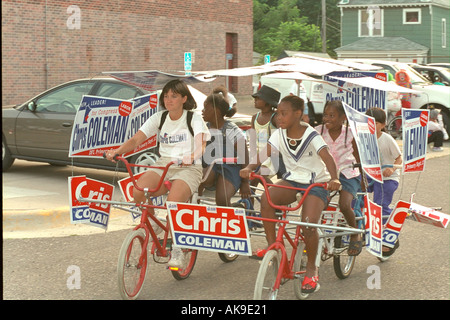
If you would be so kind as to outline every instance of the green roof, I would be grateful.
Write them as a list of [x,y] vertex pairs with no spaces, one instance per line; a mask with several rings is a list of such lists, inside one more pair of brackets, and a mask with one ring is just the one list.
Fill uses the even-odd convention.
[[428,51],[429,48],[415,42],[402,37],[367,37],[354,42],[340,47],[335,49],[336,52],[345,51]]

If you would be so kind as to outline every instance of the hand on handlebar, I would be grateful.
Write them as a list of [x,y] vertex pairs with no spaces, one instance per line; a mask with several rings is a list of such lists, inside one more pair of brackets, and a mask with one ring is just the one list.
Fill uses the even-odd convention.
[[239,172],[241,178],[245,179],[249,179],[253,170],[249,169],[251,168],[246,167],[246,168],[240,170],[240,174]]
[[116,150],[112,149],[108,151],[103,154],[103,157],[108,160],[113,162],[116,163],[116,159],[115,159],[119,154],[114,151]]
[[339,191],[341,188],[341,184],[339,180],[340,179],[331,179],[327,184],[328,190],[331,191]]

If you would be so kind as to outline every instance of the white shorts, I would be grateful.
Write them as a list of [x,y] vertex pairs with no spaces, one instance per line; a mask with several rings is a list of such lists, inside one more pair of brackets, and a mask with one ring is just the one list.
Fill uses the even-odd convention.
[[[195,164],[188,166],[180,166],[176,164],[172,164],[169,168],[165,177],[164,181],[168,181],[181,180],[185,182],[190,188],[192,194],[197,191],[202,179],[203,170],[201,164]],[[165,167],[171,160],[167,158],[160,158],[153,166]],[[165,170],[157,168],[151,168],[148,170],[157,173],[160,177]]]

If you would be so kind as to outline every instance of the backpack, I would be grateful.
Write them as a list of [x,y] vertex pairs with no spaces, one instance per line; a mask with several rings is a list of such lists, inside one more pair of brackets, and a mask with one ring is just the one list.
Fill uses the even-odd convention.
[[[189,131],[190,132],[192,136],[194,136],[194,132],[191,124],[193,115],[193,112],[188,110],[186,119]],[[164,123],[167,117],[169,111],[165,110],[167,111],[164,111],[161,117],[160,122],[158,129],[161,130]]]

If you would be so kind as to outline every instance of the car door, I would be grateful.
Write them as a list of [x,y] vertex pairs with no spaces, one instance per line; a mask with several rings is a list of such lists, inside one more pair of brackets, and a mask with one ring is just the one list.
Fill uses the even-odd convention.
[[68,160],[68,153],[73,122],[77,110],[84,94],[88,94],[95,83],[94,81],[81,81],[68,83],[44,93],[31,101],[31,103],[35,107],[33,112],[25,105],[16,121],[16,137],[18,153],[24,156],[51,160]]

